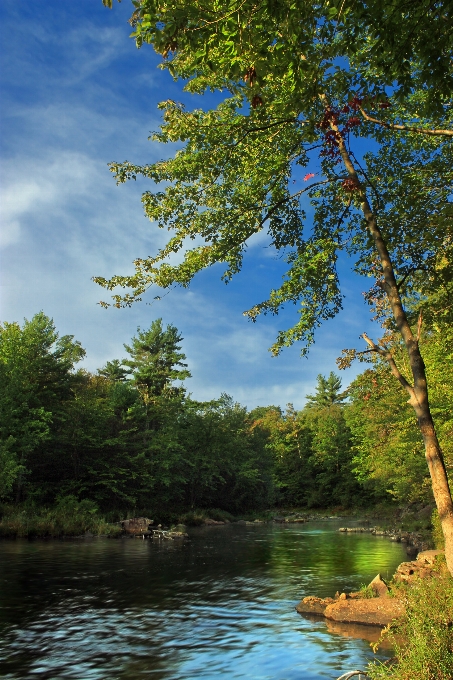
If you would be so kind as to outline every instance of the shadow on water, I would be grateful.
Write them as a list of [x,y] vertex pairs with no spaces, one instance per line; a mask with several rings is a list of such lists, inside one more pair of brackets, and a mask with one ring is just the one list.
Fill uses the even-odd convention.
[[[276,525],[205,527],[190,531],[190,541],[155,542],[136,539],[34,542],[0,542],[0,676],[6,680],[57,680],[61,679],[178,680],[193,678],[242,678],[284,680],[316,680],[337,677],[342,671],[362,666],[373,656],[368,642],[351,636],[362,632],[300,617],[293,608],[304,595],[330,596],[337,590],[353,590],[368,582],[379,572],[388,577],[405,557],[402,546],[367,534],[338,534],[338,522],[315,522],[305,525]],[[372,637],[379,633],[368,630]]]

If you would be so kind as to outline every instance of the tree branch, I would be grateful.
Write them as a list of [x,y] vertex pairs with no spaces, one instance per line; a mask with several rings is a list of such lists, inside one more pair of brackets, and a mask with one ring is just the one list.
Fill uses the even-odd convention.
[[366,333],[363,333],[361,337],[367,342],[371,349],[368,351],[373,351],[377,353],[385,359],[388,363],[390,367],[391,371],[394,376],[400,383],[409,394],[412,398],[414,391],[414,389],[406,379],[401,373],[398,368],[394,359],[390,351],[386,349],[379,347],[373,340],[368,337]]
[[397,288],[399,292],[402,285],[403,285],[409,276],[417,271],[426,271],[426,267],[411,267],[406,274],[402,277],[401,281],[397,283]]
[[408,126],[399,124],[389,123],[380,120],[370,116],[360,107],[360,111],[363,117],[368,121],[379,125],[387,129],[389,129],[407,132],[414,132],[430,136],[444,136],[453,137],[453,130],[437,129],[426,129],[413,126]]

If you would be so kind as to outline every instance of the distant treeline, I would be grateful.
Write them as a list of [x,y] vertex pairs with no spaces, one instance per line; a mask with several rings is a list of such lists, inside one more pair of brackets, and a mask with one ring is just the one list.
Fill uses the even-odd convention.
[[[344,392],[336,374],[318,377],[316,390],[301,412],[288,405],[285,411],[273,405],[249,411],[225,394],[210,402],[198,402],[189,397],[181,382],[189,376],[178,330],[172,324],[164,328],[159,318],[147,330],[139,330],[126,348],[128,359],[110,361],[95,374],[74,368],[86,353],[73,336],[59,337],[52,320],[41,312],[22,324],[8,322],[0,326],[0,499],[5,503],[50,506],[69,496],[93,501],[101,511],[113,517],[129,512],[173,514],[196,508],[217,508],[235,514],[272,507],[361,507],[395,498],[399,503],[430,501],[431,493],[423,447],[404,393],[396,388],[385,363],[374,361]],[[449,470],[453,459],[453,424],[451,390],[453,371],[451,359],[453,331],[429,332],[422,344],[430,379],[432,403]]]

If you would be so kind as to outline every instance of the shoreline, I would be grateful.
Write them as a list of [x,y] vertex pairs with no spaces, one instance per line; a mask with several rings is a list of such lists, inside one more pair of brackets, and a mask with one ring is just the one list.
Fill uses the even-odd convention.
[[321,598],[311,595],[305,597],[296,605],[295,609],[299,614],[320,617],[338,624],[368,626],[384,628],[403,617],[406,610],[404,602],[405,588],[410,588],[416,581],[435,578],[440,562],[444,557],[444,550],[426,550],[418,553],[415,560],[400,563],[391,579],[387,582],[378,574],[369,585],[359,591],[337,593],[332,597]]

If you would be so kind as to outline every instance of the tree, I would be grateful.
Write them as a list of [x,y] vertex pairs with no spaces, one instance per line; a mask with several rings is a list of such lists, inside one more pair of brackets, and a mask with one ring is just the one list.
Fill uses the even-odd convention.
[[185,504],[191,508],[202,507],[215,507],[235,512],[266,507],[272,502],[273,491],[272,468],[272,455],[266,448],[267,438],[265,433],[251,421],[247,409],[238,404],[228,395],[222,394],[219,399],[208,402],[196,402],[189,399],[179,421],[180,429],[179,437],[184,453],[183,469],[185,497]]
[[[363,0],[349,4],[336,0],[327,3],[281,0],[277,3],[271,0],[255,3],[251,1],[194,3],[184,0],[176,4],[167,0],[136,0],[130,22],[134,29],[133,35],[138,47],[148,43],[169,62],[167,67],[172,74],[203,78],[206,70],[209,76],[208,86],[216,76],[218,83],[241,80],[248,69],[257,71],[257,78],[267,73],[279,76],[290,73],[294,80],[307,73],[317,81],[328,75],[335,79],[337,75],[328,62],[340,56],[363,72],[369,82],[398,87],[402,95],[408,93],[416,77],[427,86],[427,97],[434,101],[451,96],[453,72],[450,56],[453,48],[451,3],[447,0],[433,3],[428,0]],[[346,88],[355,80],[353,72],[349,78],[341,77]],[[111,8],[114,0],[103,0],[103,4]],[[413,67],[415,61],[418,67],[415,74]]]
[[[299,321],[291,328],[280,332],[272,350],[276,354],[296,340],[311,344],[315,328],[341,310],[342,298],[336,264],[342,251],[355,258],[355,270],[376,280],[368,296],[402,338],[410,368],[410,380],[398,367],[390,349],[362,335],[369,346],[365,353],[380,354],[407,394],[418,421],[446,543],[447,566],[453,575],[453,505],[446,469],[430,409],[425,368],[419,346],[420,328],[414,331],[404,305],[414,280],[423,272],[424,279],[437,278],[439,258],[447,246],[436,223],[449,203],[453,178],[450,86],[453,66],[450,57],[453,37],[451,7],[448,2],[410,4],[397,2],[318,5],[312,2],[245,4],[225,8],[224,3],[203,7],[188,0],[178,4],[145,0],[138,2],[132,19],[137,46],[149,41],[166,60],[172,76],[187,79],[186,90],[202,93],[206,88],[227,90],[230,94],[215,110],[186,112],[182,106],[170,101],[163,103],[164,123],[154,138],[162,142],[186,142],[173,159],[141,167],[127,162],[110,164],[119,183],[141,174],[157,183],[166,182],[166,189],[142,196],[146,214],[161,227],[174,230],[174,235],[156,257],[136,260],[135,276],[94,279],[106,288],[131,287],[132,293],[114,296],[115,305],[130,304],[154,284],[166,288],[176,283],[186,287],[198,271],[217,262],[224,262],[226,282],[240,270],[248,238],[266,227],[272,245],[285,253],[289,267],[282,285],[246,313],[254,321],[259,314],[277,314],[284,304],[301,302]],[[366,153],[363,165],[355,139],[359,136],[378,141],[380,150]],[[308,185],[301,184],[300,167],[311,168],[314,150],[319,149],[319,166],[303,178]],[[301,199],[306,194],[314,209],[313,223],[308,225]],[[170,264],[168,257],[182,250],[186,252],[181,264]],[[364,353],[346,352],[341,368]],[[202,237],[203,244],[187,249],[188,239]],[[419,24],[413,26],[414,10]]]
[[180,350],[180,343],[183,339],[176,328],[169,324],[164,332],[161,319],[154,320],[149,329],[144,331],[137,329],[137,336],[132,338],[132,346],[124,345],[131,358],[123,361],[124,365],[129,366],[132,371],[133,380],[136,385],[145,387],[148,395],[161,396],[165,390],[169,390],[174,380],[183,380],[192,376],[187,369],[187,364],[183,363],[185,356]]
[[100,375],[112,381],[117,382],[122,382],[126,380],[130,372],[130,371],[124,368],[122,362],[116,359],[112,361],[107,361],[104,367],[98,371],[99,375]]
[[312,432],[302,418],[300,413],[295,410],[292,404],[288,404],[284,413],[279,407],[272,406],[255,408],[250,414],[254,428],[259,429],[264,432],[267,438],[266,447],[273,457],[274,465],[274,471],[275,499],[278,506],[300,506],[310,507],[313,503],[313,493],[316,482],[311,457],[313,452],[312,443]]
[[[406,403],[404,389],[395,390],[392,377],[387,370],[386,362],[376,358],[373,364],[355,379],[349,389],[351,401],[345,411],[346,420],[352,432],[354,457],[353,466],[360,481],[381,497],[390,493],[399,503],[416,502],[432,502],[432,493],[428,472],[422,456],[423,445],[414,426],[414,415],[410,404]],[[430,401],[445,459],[447,470],[453,469],[453,430],[451,385],[453,381],[452,329],[449,323],[422,333],[420,344],[423,352],[430,389]],[[408,370],[407,360],[400,342],[395,341],[393,352],[399,364]]]
[[73,340],[73,336],[59,337],[52,320],[40,311],[29,321],[25,319],[22,328],[17,322],[0,324],[0,454],[3,464],[0,473],[0,485],[3,495],[7,495],[15,486],[16,500],[21,498],[25,476],[30,472],[29,465],[32,455],[39,451],[43,443],[49,440],[62,421],[65,402],[72,398],[73,372],[74,364],[82,359],[85,353],[79,342]]
[[317,377],[316,391],[314,395],[307,395],[307,402],[306,407],[310,408],[321,407],[328,407],[334,404],[340,404],[345,400],[346,394],[341,392],[341,378],[332,372],[326,378],[320,374]]

